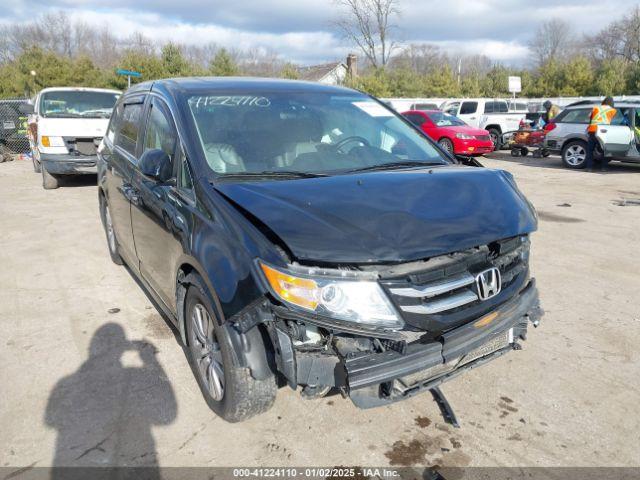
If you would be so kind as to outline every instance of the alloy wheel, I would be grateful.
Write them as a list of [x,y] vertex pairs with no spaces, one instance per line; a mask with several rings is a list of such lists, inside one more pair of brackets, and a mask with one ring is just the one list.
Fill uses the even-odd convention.
[[109,208],[107,204],[105,207],[105,221],[109,246],[111,252],[116,253],[117,249],[116,239]]
[[439,144],[445,151],[449,153],[453,153],[453,148],[452,144],[448,141],[441,140],[439,143]]
[[578,166],[582,164],[586,159],[586,151],[584,147],[580,145],[573,145],[568,147],[565,153],[565,159],[567,163],[573,166]]
[[220,401],[223,399],[225,391],[224,369],[222,359],[222,354],[219,343],[215,334],[214,325],[214,321],[208,311],[202,304],[198,303],[193,308],[191,315],[191,335],[190,342],[193,355],[200,376],[213,400]]

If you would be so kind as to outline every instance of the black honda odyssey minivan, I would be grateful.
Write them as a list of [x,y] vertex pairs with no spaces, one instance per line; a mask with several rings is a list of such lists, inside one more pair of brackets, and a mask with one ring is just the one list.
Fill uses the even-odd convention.
[[351,89],[294,81],[240,78],[187,78],[147,82],[131,88],[119,99],[99,151],[99,203],[111,258],[118,264],[126,263],[178,330],[198,382],[208,405],[226,421],[242,421],[271,407],[279,384],[301,389],[303,397],[321,397],[334,389],[364,408],[385,405],[436,387],[455,375],[520,347],[530,321],[536,326],[541,315],[535,283],[529,273],[529,234],[537,228],[536,213],[507,172],[459,164],[400,116],[376,99]]

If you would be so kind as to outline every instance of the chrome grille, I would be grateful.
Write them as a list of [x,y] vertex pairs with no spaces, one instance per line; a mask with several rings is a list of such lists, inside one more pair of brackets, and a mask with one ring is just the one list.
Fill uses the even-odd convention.
[[[452,327],[474,318],[508,299],[514,294],[528,273],[529,239],[524,236],[505,240],[489,245],[451,255],[451,261],[439,257],[434,263],[437,267],[429,269],[423,268],[392,279],[385,279],[382,283],[407,323],[419,328],[433,331]],[[475,276],[494,266],[498,271],[501,282],[501,292],[481,302]]]

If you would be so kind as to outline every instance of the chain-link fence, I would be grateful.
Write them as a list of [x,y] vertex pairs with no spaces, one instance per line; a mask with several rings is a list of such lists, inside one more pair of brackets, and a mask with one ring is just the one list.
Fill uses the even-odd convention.
[[2,99],[0,102],[0,161],[8,160],[14,155],[29,152],[29,142],[27,136],[27,115],[20,111],[20,105],[29,102],[25,99]]

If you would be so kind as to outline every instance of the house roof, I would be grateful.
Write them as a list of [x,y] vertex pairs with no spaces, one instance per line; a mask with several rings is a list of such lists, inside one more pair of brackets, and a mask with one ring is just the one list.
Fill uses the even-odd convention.
[[338,61],[340,62],[335,62],[317,65],[303,67],[299,67],[298,71],[301,80],[314,81],[318,81],[322,79],[328,75],[341,66],[347,68],[344,62]]

